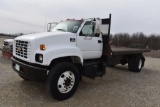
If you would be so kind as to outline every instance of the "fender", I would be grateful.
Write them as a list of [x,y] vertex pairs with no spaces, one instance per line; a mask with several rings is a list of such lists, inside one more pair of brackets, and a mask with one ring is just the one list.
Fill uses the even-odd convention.
[[76,56],[80,58],[81,62],[82,65],[83,63],[83,58],[82,53],[80,49],[74,46],[57,46],[59,47],[54,47],[50,50],[47,51],[47,57],[48,61],[47,59],[47,65],[50,65],[51,61],[57,58],[71,56]]

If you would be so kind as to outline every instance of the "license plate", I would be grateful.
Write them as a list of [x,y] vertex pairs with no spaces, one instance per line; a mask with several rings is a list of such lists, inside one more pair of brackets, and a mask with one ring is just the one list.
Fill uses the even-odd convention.
[[17,64],[15,64],[15,68],[18,72],[20,70],[20,66]]

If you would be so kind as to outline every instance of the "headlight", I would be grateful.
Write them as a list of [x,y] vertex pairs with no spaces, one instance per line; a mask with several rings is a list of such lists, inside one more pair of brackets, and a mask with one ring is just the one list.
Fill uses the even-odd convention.
[[43,55],[41,54],[36,54],[35,56],[35,60],[38,62],[42,63],[43,61]]
[[10,46],[11,44],[12,46],[13,42],[8,42]]

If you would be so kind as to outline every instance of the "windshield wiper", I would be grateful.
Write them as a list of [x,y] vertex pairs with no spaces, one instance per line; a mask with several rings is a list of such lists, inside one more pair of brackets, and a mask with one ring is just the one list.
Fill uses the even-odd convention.
[[65,31],[66,32],[64,29],[57,29],[55,30]]

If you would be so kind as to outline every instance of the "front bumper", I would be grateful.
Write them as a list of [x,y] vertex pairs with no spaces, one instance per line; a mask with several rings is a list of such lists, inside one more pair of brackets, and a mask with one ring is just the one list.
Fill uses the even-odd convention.
[[[24,77],[30,80],[37,81],[46,81],[47,73],[47,69],[44,67],[45,68],[41,67],[33,66],[28,64],[24,62],[22,62],[18,60],[16,60],[16,59],[12,57],[12,66],[13,70],[17,72],[19,75]],[[19,67],[19,68],[17,71],[16,66],[17,64]]]

